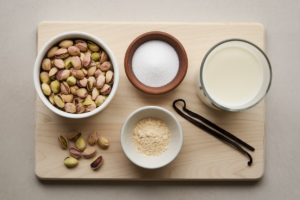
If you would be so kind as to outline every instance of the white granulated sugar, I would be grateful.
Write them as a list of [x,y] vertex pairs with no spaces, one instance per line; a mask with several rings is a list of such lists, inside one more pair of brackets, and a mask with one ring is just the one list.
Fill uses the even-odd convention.
[[159,40],[152,40],[145,43],[138,47],[133,56],[132,63],[133,72],[139,81],[148,86],[153,87],[160,87],[168,84],[174,79],[177,74],[179,67],[179,59],[177,54],[173,47],[167,43]]
[[169,146],[171,138],[171,134],[169,129],[167,125],[161,120],[154,118],[147,118],[140,120],[134,128],[132,134],[132,141],[134,146],[138,152],[142,154],[146,157],[151,156],[157,156],[161,154],[169,148]]

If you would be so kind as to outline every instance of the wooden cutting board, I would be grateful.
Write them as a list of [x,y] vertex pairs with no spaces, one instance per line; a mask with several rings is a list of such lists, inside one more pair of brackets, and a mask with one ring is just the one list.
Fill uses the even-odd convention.
[[[39,51],[47,41],[58,34],[69,31],[81,31],[89,33],[98,37],[108,45],[116,56],[120,71],[120,80],[117,92],[113,100],[105,110],[95,116],[80,120],[63,118],[51,112],[40,100],[37,95],[36,102],[36,130],[35,134],[36,148],[35,171],[38,178],[45,179],[104,179],[115,180],[120,179],[125,180],[256,180],[262,177],[264,171],[265,105],[264,101],[253,108],[246,111],[234,113],[214,110],[203,104],[197,95],[194,87],[196,73],[206,52],[215,44],[223,40],[231,38],[240,38],[253,42],[265,51],[265,30],[261,24],[253,23],[162,23],[104,22],[43,22],[38,26],[37,37],[37,50]],[[188,70],[185,78],[179,87],[167,94],[154,96],[142,93],[130,84],[124,72],[124,55],[129,44],[138,36],[149,31],[163,31],[175,36],[183,45],[187,53],[189,62]],[[129,161],[123,152],[120,143],[120,129],[127,116],[139,107],[151,105],[164,107],[173,113],[181,123],[184,133],[184,142],[181,152],[173,162],[165,167],[154,170],[149,170],[138,167]],[[63,161],[68,154],[68,150],[62,150],[58,144],[57,137],[61,134],[66,135],[70,130],[81,129],[85,140],[89,133],[96,130],[110,141],[110,148],[104,151],[97,146],[97,155],[102,155],[104,159],[102,167],[95,172],[89,166],[91,159],[81,158],[77,167],[69,170],[64,166]],[[247,166],[248,158],[233,148],[194,126],[177,114],[172,107],[172,102],[180,97],[186,100],[188,108],[200,114],[254,146],[256,150],[250,154],[254,157],[252,167]]]

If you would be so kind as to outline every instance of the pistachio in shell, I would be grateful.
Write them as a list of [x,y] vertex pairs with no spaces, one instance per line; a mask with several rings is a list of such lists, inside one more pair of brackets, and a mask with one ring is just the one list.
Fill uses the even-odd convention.
[[93,52],[91,56],[93,61],[99,61],[99,52],[94,52],[94,54]]
[[107,84],[106,84],[100,89],[100,93],[104,95],[108,95],[111,91],[111,86]]
[[71,40],[64,40],[60,42],[58,46],[62,48],[68,48],[73,45],[73,41]]
[[65,58],[64,64],[66,69],[69,69],[74,66],[72,64],[72,59],[70,58],[66,59]]
[[77,85],[80,87],[86,87],[87,85],[87,79],[85,77],[82,79],[77,81]]
[[76,112],[77,114],[81,114],[81,113],[85,112],[86,108],[85,110],[85,106],[82,105],[82,103],[78,103],[76,106]]
[[84,102],[93,101],[92,98],[92,97],[93,96],[89,95],[85,98]]
[[85,68],[89,67],[92,61],[91,54],[90,53],[86,53],[84,58],[83,61],[83,67],[87,67]]
[[87,112],[88,111],[89,112],[95,109],[96,109],[96,105],[94,101],[86,101],[81,104],[84,106],[85,106]]
[[47,56],[48,58],[52,58],[55,57],[55,52],[60,48],[56,46],[55,46],[53,47],[48,51]]
[[71,72],[69,72],[71,71],[66,69],[64,70],[60,70],[57,74],[56,76],[57,80],[61,80],[59,81],[65,80],[69,77]]
[[65,166],[71,168],[71,167],[75,167],[78,163],[78,160],[76,158],[72,157],[66,157],[64,161]]
[[68,133],[67,138],[70,140],[76,141],[81,135],[81,134],[80,130],[74,130],[76,131],[72,131]]
[[87,76],[93,76],[95,73],[97,69],[97,67],[95,66],[90,66],[92,67],[88,68],[87,72]]
[[95,88],[92,90],[92,100],[97,100],[95,99],[99,96],[100,92],[99,89]]
[[73,69],[80,70],[82,67],[82,63],[81,59],[77,56],[73,56],[72,58],[71,56],[71,60],[72,66],[75,68]]
[[65,149],[68,147],[68,140],[65,136],[61,135],[58,137],[58,139],[59,143],[62,148]]
[[114,81],[114,73],[110,70],[109,69],[106,73],[106,82],[108,85],[112,85]]
[[73,104],[77,106],[77,104],[84,102],[84,99],[78,98],[74,98],[73,103]]
[[80,88],[76,85],[73,86],[72,87],[71,85],[70,90],[73,95],[77,95],[77,90]]
[[88,46],[86,42],[82,40],[76,40],[75,42],[76,44],[74,45],[80,49],[80,51],[84,52],[88,50]]
[[99,137],[99,135],[97,131],[93,131],[92,134],[91,132],[88,138],[88,143],[92,146],[96,143]]
[[77,90],[77,96],[81,98],[85,98],[88,94],[87,90],[85,88],[81,88]]
[[84,151],[86,147],[86,144],[83,138],[79,138],[76,140],[76,144],[75,144],[77,149],[81,151]]
[[67,78],[67,81],[66,81],[69,86],[72,86],[76,84],[76,78],[73,76],[71,76]]
[[67,49],[65,48],[61,48],[56,51],[55,52],[55,57],[58,58],[64,59],[65,58],[69,57],[69,54]]
[[103,104],[106,98],[104,97],[106,96],[100,95],[96,98],[95,102],[97,107],[98,107]]
[[83,152],[83,156],[86,158],[90,158],[93,157],[96,153],[96,148],[92,147],[90,147],[86,148]]
[[103,160],[102,156],[99,156],[97,157],[93,160],[91,164],[91,168],[94,169],[94,170],[99,168],[103,162]]
[[61,91],[62,93],[67,95],[70,94],[70,88],[67,82],[65,82],[65,81],[61,83]]
[[72,103],[73,101],[74,96],[71,94],[67,94],[69,95],[62,94],[61,96],[64,101],[64,102],[68,103]]
[[76,113],[76,106],[72,103],[66,103],[64,107],[65,111],[69,113]]
[[106,61],[108,60],[108,56],[106,52],[105,51],[101,51],[99,55],[99,61],[100,65]]
[[103,75],[99,75],[96,80],[96,88],[100,89],[101,88],[104,86],[105,82],[105,76]]
[[80,70],[78,70],[74,69],[73,71],[72,69],[72,75],[76,78],[80,80],[84,78],[85,77],[84,73]]
[[58,71],[59,70],[55,67],[53,68],[49,71],[49,76],[51,80],[55,80],[56,79],[56,75]]
[[106,61],[102,63],[99,68],[102,72],[104,72],[108,71],[111,67],[111,62],[107,61]]
[[49,96],[49,100],[52,105],[55,105],[54,98],[54,93],[53,93]]
[[45,83],[42,83],[42,87],[41,85],[42,91],[43,93],[48,96],[51,95],[52,91],[51,93],[51,89],[49,85]]
[[71,156],[78,160],[79,159],[83,156],[82,155],[81,151],[77,150],[79,149],[73,148],[69,148],[69,150],[70,156]]
[[68,49],[68,51],[69,55],[74,56],[79,56],[80,54],[80,49],[78,47],[74,46],[70,46]]
[[100,136],[98,140],[98,142],[101,148],[102,147],[103,149],[107,149],[109,147],[109,143],[107,139],[103,137]]
[[87,89],[88,91],[92,91],[95,85],[96,81],[95,77],[91,76],[87,79]]
[[54,98],[55,105],[57,105],[57,107],[62,108],[64,108],[65,104],[64,100],[62,99],[61,95],[55,95]]
[[49,71],[51,68],[51,62],[49,58],[45,58],[42,63],[42,69],[46,71]]
[[100,74],[101,76],[101,70],[99,69],[97,69],[94,74],[95,78],[97,78]]
[[84,68],[82,68],[81,70],[83,73],[85,77],[87,74],[87,70]]
[[100,51],[100,47],[94,43],[90,41],[87,42],[88,47],[91,51],[96,52]]

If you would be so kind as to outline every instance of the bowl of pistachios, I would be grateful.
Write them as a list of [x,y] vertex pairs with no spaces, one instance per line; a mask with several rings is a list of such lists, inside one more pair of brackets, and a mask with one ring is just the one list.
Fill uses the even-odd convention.
[[34,84],[38,95],[42,102],[53,112],[61,116],[69,118],[82,118],[89,117],[101,111],[110,103],[114,96],[118,87],[119,75],[118,65],[115,56],[108,46],[100,39],[90,34],[82,32],[67,32],[58,35],[48,41],[39,52],[34,65]]

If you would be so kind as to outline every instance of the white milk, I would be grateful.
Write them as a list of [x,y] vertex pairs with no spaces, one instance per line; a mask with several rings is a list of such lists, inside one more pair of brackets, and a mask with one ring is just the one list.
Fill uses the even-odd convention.
[[261,88],[263,81],[263,71],[259,61],[250,51],[241,47],[235,46],[231,46],[229,47],[225,47],[219,50],[213,54],[209,56],[204,66],[203,73],[203,83],[205,87],[207,92],[212,99],[219,104],[226,107],[231,107],[243,105],[247,103],[253,99],[258,93]]

